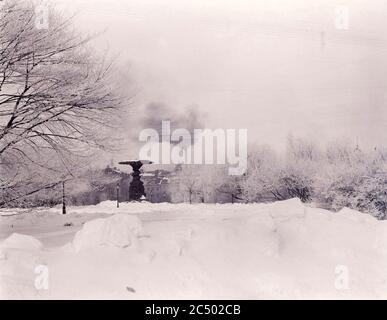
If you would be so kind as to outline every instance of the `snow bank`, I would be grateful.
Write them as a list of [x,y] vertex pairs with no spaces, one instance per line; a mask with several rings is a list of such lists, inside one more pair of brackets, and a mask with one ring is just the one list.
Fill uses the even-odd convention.
[[17,249],[32,250],[38,250],[42,248],[43,246],[41,242],[35,238],[31,236],[14,233],[2,242],[0,245],[1,248]]
[[37,290],[34,286],[34,282],[36,275],[35,271],[38,266],[44,265],[44,260],[42,257],[42,243],[34,237],[26,235],[14,233],[6,239],[0,243],[0,299],[32,299],[36,297]]
[[73,242],[73,246],[77,252],[86,249],[101,246],[112,246],[122,248],[130,246],[134,244],[141,229],[141,221],[135,216],[121,214],[117,214],[107,218],[96,219],[85,223],[82,229],[76,233]]
[[348,208],[345,207],[336,213],[335,214],[336,217],[341,217],[352,221],[358,223],[372,224],[376,224],[378,223],[377,219],[373,216],[369,214],[359,213],[361,212]]
[[258,214],[247,219],[244,224],[239,227],[241,236],[242,235],[245,237],[249,237],[249,241],[255,243],[254,252],[251,254],[255,254],[258,252],[265,255],[273,257],[278,257],[280,253],[280,248],[282,240],[283,241],[280,235],[277,231],[277,226],[275,220],[268,214]]
[[[65,221],[58,215],[39,216],[32,225],[28,219],[17,220],[17,216],[4,218],[8,225],[19,221],[17,228],[24,231],[29,229],[30,233],[43,241],[46,251],[8,249],[8,257],[0,260],[0,286],[7,284],[9,289],[4,296],[18,298],[23,291],[32,294],[21,297],[36,297],[19,284],[33,286],[34,266],[46,263],[50,271],[50,291],[46,294],[51,298],[97,299],[104,298],[141,299],[299,299],[303,298],[314,299],[387,299],[387,223],[353,210],[345,209],[335,213],[325,210],[306,206],[297,199],[267,204],[195,204],[168,204],[126,203],[117,208],[114,202],[104,202],[97,206],[71,207]],[[34,238],[21,240],[19,235],[5,241],[12,246],[38,248]],[[67,236],[60,241],[63,231],[75,236],[66,249],[54,247],[50,242],[62,245],[73,238]],[[68,219],[76,225],[70,228],[62,226]],[[52,233],[51,226],[62,227]],[[21,274],[25,275],[26,281],[19,280]],[[130,250],[120,249],[130,246]],[[345,286],[340,286],[343,279]],[[88,221],[82,226],[82,221]]]

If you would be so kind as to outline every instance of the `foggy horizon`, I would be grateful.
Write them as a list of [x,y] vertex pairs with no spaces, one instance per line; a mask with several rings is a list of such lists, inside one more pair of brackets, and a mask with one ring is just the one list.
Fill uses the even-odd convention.
[[91,34],[102,32],[93,42],[102,51],[118,57],[117,62],[121,69],[127,71],[131,82],[139,90],[134,102],[134,110],[146,110],[146,106],[152,103],[162,104],[180,113],[196,105],[199,113],[205,115],[205,126],[209,128],[248,128],[250,141],[270,145],[281,150],[290,134],[324,143],[340,138],[344,138],[365,148],[382,145],[387,113],[384,107],[386,100],[386,80],[387,64],[382,58],[387,48],[387,42],[382,33],[387,25],[387,14],[380,1],[370,3],[359,1],[344,3],[349,9],[349,30],[336,30],[334,22],[336,1],[281,1],[277,4],[267,1],[242,1],[237,3],[220,1],[201,1],[197,2],[171,1],[164,5],[155,1],[104,1],[76,0],[69,5],[62,2],[64,12],[77,12],[75,19],[82,30]]

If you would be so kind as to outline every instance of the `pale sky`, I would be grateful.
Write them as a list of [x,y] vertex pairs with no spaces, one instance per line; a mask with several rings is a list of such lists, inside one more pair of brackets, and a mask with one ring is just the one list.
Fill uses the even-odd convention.
[[[385,141],[387,118],[387,1],[369,0],[334,1],[330,0],[276,1],[246,0],[76,0],[56,0],[61,2],[65,11],[78,13],[76,23],[82,31],[91,32],[105,31],[95,42],[96,47],[102,51],[107,48],[112,55],[119,54],[119,62],[121,70],[128,70],[139,92],[136,104],[139,109],[151,102],[164,103],[182,114],[189,106],[196,105],[205,116],[205,126],[212,128],[248,128],[250,141],[282,146],[289,134],[325,141],[344,136],[359,141],[360,145],[369,146],[378,145]],[[349,30],[339,30],[335,28],[335,8],[341,5],[347,6],[349,11]],[[128,128],[132,125],[128,119]]]

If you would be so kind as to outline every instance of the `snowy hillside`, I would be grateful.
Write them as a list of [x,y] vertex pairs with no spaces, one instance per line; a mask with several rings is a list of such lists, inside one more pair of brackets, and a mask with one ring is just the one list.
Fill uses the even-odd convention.
[[[298,199],[270,204],[229,205],[147,204],[123,204],[117,209],[114,202],[105,202],[95,206],[69,208],[67,216],[60,215],[60,209],[41,209],[32,211],[14,210],[3,211],[0,220],[0,298],[11,298],[39,299],[64,298],[173,299],[184,298],[204,299],[335,298],[387,298],[387,221],[379,221],[367,215],[347,209],[334,213],[304,206]],[[46,277],[46,286],[39,286],[42,276]]]

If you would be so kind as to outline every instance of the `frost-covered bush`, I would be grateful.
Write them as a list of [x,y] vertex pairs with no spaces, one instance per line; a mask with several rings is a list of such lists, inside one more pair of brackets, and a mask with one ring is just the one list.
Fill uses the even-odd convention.
[[329,145],[324,149],[319,148],[314,144],[305,140],[289,138],[286,152],[283,156],[267,147],[259,147],[250,152],[247,173],[242,182],[243,195],[248,202],[253,202],[283,200],[291,198],[298,198],[304,202],[314,201],[318,206],[336,211],[346,207],[370,214],[380,219],[386,219],[387,197],[387,150],[362,150],[348,142],[338,141]]
[[282,170],[279,179],[280,188],[284,190],[286,198],[298,198],[303,202],[307,202],[311,201],[313,193],[313,185],[318,168],[322,160],[320,152],[316,146],[316,145],[309,141],[300,139],[294,139],[289,136],[285,159],[284,167]]
[[346,207],[371,214],[379,219],[385,219],[387,210],[387,176],[381,173],[371,176],[342,177],[333,182],[325,192],[320,194],[320,201],[322,198],[326,205],[335,210],[339,210]]
[[312,197],[313,187],[313,182],[312,177],[305,174],[300,170],[296,170],[284,170],[281,174],[279,181],[282,190],[286,198],[299,198],[302,202],[306,202],[310,201]]
[[386,159],[383,152],[372,151],[370,152],[363,152],[358,149],[350,150],[347,146],[337,147],[333,148],[328,148],[325,160],[316,175],[314,186],[315,191],[313,198],[319,205],[336,211],[346,207],[350,208],[371,214],[379,219],[383,219],[386,217],[387,199],[387,182]]
[[245,200],[249,202],[255,202],[268,200],[282,200],[286,199],[279,188],[279,181],[281,170],[281,161],[276,153],[268,147],[263,146],[261,147],[257,147],[252,150],[249,155],[248,160],[247,174],[241,182],[242,195]]

